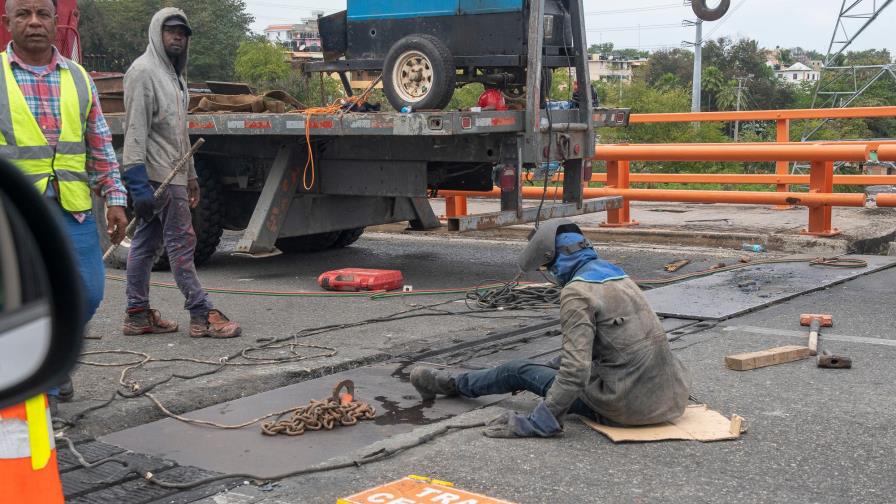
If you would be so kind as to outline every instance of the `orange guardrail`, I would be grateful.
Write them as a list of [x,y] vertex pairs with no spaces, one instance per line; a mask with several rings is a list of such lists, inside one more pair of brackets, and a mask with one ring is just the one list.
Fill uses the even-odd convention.
[[[638,223],[630,219],[630,201],[650,201],[771,204],[784,208],[797,205],[809,207],[809,223],[803,233],[819,236],[833,236],[840,232],[831,226],[831,210],[833,206],[865,206],[864,194],[833,194],[833,185],[863,185],[896,184],[896,175],[833,175],[834,161],[864,162],[873,159],[880,161],[896,161],[896,140],[789,142],[791,120],[896,117],[896,107],[858,107],[833,109],[805,109],[722,112],[631,114],[630,124],[720,121],[776,121],[776,142],[712,144],[624,144],[598,145],[594,160],[607,162],[607,174],[593,173],[588,180],[592,182],[605,182],[606,188],[584,188],[584,197],[589,198],[614,195],[624,196],[623,208],[608,211],[606,226],[630,226]],[[776,162],[776,174],[679,174],[629,173],[630,161],[715,161]],[[631,189],[630,183],[775,184],[777,192]],[[500,189],[489,192],[439,191],[446,199],[446,213],[448,217],[466,214],[466,196],[500,197]],[[789,171],[790,161],[810,161],[810,175],[791,175]],[[896,195],[880,194],[875,201],[878,206],[896,206]],[[522,187],[523,198],[542,198],[542,187]],[[809,193],[790,191],[790,184],[809,184]],[[550,188],[551,197],[562,197],[562,188]],[[552,180],[563,180],[563,173]],[[523,175],[522,180],[532,180]]]

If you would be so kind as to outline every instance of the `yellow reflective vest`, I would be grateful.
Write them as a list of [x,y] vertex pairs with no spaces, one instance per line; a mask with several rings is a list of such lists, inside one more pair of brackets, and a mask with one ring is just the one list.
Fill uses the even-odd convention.
[[0,139],[0,155],[14,162],[32,182],[40,193],[44,195],[51,177],[57,181],[59,190],[58,198],[62,207],[69,212],[83,212],[92,209],[91,193],[86,168],[86,148],[85,137],[86,123],[93,100],[87,72],[79,65],[66,58],[67,68],[60,67],[60,99],[61,131],[56,148],[49,145],[47,140],[30,110],[13,74],[7,51],[0,53],[3,62],[0,66]]

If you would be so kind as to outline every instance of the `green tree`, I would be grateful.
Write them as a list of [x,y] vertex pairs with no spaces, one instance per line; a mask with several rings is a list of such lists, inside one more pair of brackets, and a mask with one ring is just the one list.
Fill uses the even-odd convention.
[[716,102],[719,94],[729,84],[720,70],[713,66],[703,67],[701,78],[701,84],[703,93],[707,96],[707,109],[712,111],[714,103],[718,111],[720,108]]
[[591,54],[611,54],[613,51],[615,45],[611,42],[605,42],[607,43],[593,44],[589,47],[588,52]]
[[172,0],[79,0],[81,16],[79,24],[83,50],[89,70],[124,72],[136,58],[144,52],[147,46],[147,30],[152,17],[161,7],[176,6],[182,8],[188,16],[194,34],[190,42],[190,62],[187,73],[192,80],[230,80],[234,78],[234,56],[241,42],[246,40],[253,17],[246,12],[245,0],[192,0],[188,2],[176,2]]
[[665,74],[671,74],[675,76],[679,82],[688,85],[692,82],[692,78],[694,61],[692,52],[676,48],[676,49],[658,51],[651,54],[646,70],[645,77],[647,81],[650,85],[655,85]]
[[287,78],[291,70],[290,64],[286,62],[283,49],[263,39],[257,39],[242,42],[237,51],[234,65],[237,76],[251,85],[261,88],[266,87],[273,83]]

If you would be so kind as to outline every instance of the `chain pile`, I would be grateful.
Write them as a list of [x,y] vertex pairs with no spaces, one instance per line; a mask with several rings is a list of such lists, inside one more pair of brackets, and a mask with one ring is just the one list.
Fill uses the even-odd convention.
[[[360,421],[374,419],[376,414],[375,408],[365,402],[354,400],[354,383],[350,380],[346,380],[336,385],[330,398],[319,400],[311,400],[308,405],[295,408],[288,419],[279,419],[261,424],[261,434],[272,436],[280,434],[291,436],[296,436],[304,434],[306,430],[331,430],[338,426],[350,426],[355,425]],[[345,393],[339,393],[342,388],[346,389]]]
[[333,430],[337,425],[344,426],[354,425],[363,420],[372,420],[375,416],[375,408],[364,402],[354,401],[347,404],[341,404],[331,398],[323,400],[311,400],[307,406],[300,407],[294,411],[288,419],[266,422],[261,425],[262,434],[273,436],[280,434],[291,436],[296,436],[304,434],[306,430]]

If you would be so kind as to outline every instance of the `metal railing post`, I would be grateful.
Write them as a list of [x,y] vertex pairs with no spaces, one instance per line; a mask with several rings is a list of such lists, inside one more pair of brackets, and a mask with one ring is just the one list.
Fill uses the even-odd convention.
[[[607,188],[626,189],[630,188],[630,162],[626,160],[622,161],[609,160],[606,162],[607,168]],[[638,222],[630,219],[630,201],[624,198],[622,207],[618,209],[611,209],[607,210],[607,221],[600,224],[601,227],[625,227],[638,225]]]
[[[776,122],[776,142],[781,143],[785,143],[790,141],[790,119],[778,119]],[[789,175],[790,165],[789,161],[777,161],[775,173],[778,175]],[[790,187],[786,184],[777,184],[777,192],[790,192]],[[782,205],[775,207],[779,209],[789,209],[793,207],[787,205]]]
[[[808,227],[800,233],[806,235],[828,237],[840,234],[839,230],[832,227],[832,206],[825,204],[809,207],[809,218]],[[810,167],[810,183],[809,192],[829,194],[833,192],[833,161],[812,161]]]
[[463,216],[467,215],[467,198],[464,196],[449,196],[445,198],[446,212],[446,217],[450,218],[453,217]]

